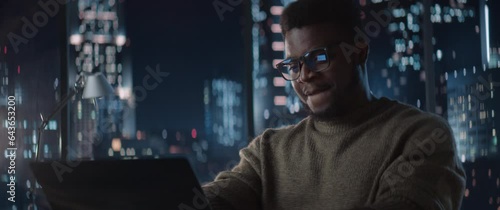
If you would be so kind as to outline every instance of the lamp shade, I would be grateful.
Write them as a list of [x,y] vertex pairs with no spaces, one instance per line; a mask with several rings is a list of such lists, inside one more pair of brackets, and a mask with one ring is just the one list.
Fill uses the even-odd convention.
[[113,89],[106,79],[103,74],[99,72],[100,73],[91,74],[86,76],[84,86],[82,97],[84,99],[96,98],[108,95],[114,94],[114,90]]

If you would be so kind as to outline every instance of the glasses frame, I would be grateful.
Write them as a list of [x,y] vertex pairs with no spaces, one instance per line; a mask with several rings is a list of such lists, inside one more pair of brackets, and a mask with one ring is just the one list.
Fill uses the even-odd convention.
[[[335,44],[330,44],[325,47],[320,47],[312,49],[308,51],[298,58],[287,58],[276,64],[275,68],[285,80],[290,81],[294,81],[299,79],[301,75],[302,71],[302,67],[305,63],[308,68],[312,69],[311,67],[307,65],[306,61],[306,57],[307,57],[312,53],[319,50],[324,50],[326,53],[328,63],[327,67],[324,68],[319,70],[311,70],[314,72],[320,72],[325,70],[329,68],[331,63],[330,50],[331,52],[333,48],[338,46],[340,44],[336,43],[333,43]],[[280,70],[286,62],[290,63],[294,60],[298,60],[299,64],[299,70],[296,78],[292,79],[287,79]]]

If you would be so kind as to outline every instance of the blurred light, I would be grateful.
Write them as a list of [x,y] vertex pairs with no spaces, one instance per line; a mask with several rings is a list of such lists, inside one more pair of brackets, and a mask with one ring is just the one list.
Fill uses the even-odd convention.
[[272,6],[270,9],[270,13],[273,15],[279,16],[281,15],[283,10],[283,6]]
[[111,146],[112,150],[116,152],[120,151],[122,147],[121,140],[120,138],[113,138],[112,141]]
[[452,20],[451,16],[447,14],[445,15],[444,16],[444,20],[446,23],[450,23]]
[[442,58],[442,52],[439,48],[436,53],[438,61],[440,61]]
[[[111,42],[111,37],[108,35],[98,34],[94,34],[92,38],[92,40],[94,43],[103,44]],[[94,48],[97,49],[99,48]]]
[[413,26],[413,16],[410,12],[407,16],[407,24],[409,29],[412,30]]
[[267,87],[267,78],[266,77],[262,77],[260,80],[262,81],[260,82],[263,87]]
[[137,140],[141,140],[142,138],[142,136],[140,130],[137,130],[136,132],[136,136]]
[[168,134],[166,129],[163,129],[162,134],[163,139],[167,139]]
[[392,32],[396,31],[398,27],[399,26],[395,23],[390,23],[389,26],[389,31]]
[[123,46],[126,42],[126,37],[122,35],[119,35],[115,37],[115,42],[117,46]]
[[83,41],[83,36],[80,34],[74,34],[70,36],[70,44],[75,45],[80,45]]
[[197,137],[197,133],[196,129],[193,128],[191,132],[191,134],[192,138],[196,138]]
[[274,99],[274,105],[278,106],[282,106],[286,105],[286,98],[287,100],[286,96],[275,96]]
[[272,24],[271,27],[271,31],[274,33],[280,33],[282,32],[281,27],[279,24]]
[[113,156],[114,153],[112,148],[109,148],[108,151],[108,156]]
[[273,80],[273,85],[276,87],[285,87],[286,85],[286,80],[283,79],[285,78],[279,77],[274,77]]
[[421,71],[420,74],[420,81],[425,81],[426,80],[425,71]]
[[117,19],[116,13],[114,12],[99,11],[101,12],[97,13],[97,19],[100,20],[113,20]]
[[20,74],[20,66],[18,64],[17,69],[17,73]]
[[118,95],[121,100],[130,99],[131,97],[131,90],[130,88],[122,87],[123,86],[118,86],[117,89]]
[[264,112],[264,119],[267,119],[265,120],[269,119],[269,116],[270,114],[268,109],[265,109]]
[[272,42],[272,49],[275,51],[284,51],[284,42],[280,41],[281,42]]

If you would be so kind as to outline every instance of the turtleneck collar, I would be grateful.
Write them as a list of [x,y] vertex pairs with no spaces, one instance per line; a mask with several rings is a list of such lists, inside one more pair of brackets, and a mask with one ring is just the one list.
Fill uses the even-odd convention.
[[374,97],[376,96],[372,96],[374,99],[361,107],[339,118],[331,119],[327,121],[323,121],[316,119],[314,119],[310,116],[308,117],[312,124],[315,130],[319,131],[321,133],[333,134],[334,133],[344,132],[351,129],[372,118],[389,107],[395,102],[385,97],[379,98]]

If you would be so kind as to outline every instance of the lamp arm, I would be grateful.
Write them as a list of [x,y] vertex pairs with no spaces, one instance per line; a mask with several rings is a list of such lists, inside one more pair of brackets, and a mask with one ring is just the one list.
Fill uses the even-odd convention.
[[37,145],[36,153],[35,162],[38,162],[39,152],[40,151],[41,135],[48,123],[56,114],[60,112],[62,108],[64,108],[72,97],[78,93],[82,89],[83,85],[83,76],[80,76],[75,84],[75,85],[72,89],[71,87],[69,94],[68,94],[60,101],[58,105],[54,110],[49,116],[45,118],[40,114],[42,119],[42,122],[38,129],[37,142],[36,141]]

